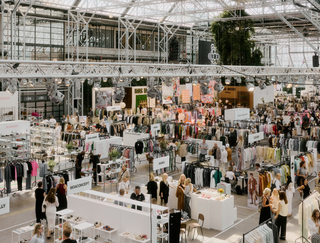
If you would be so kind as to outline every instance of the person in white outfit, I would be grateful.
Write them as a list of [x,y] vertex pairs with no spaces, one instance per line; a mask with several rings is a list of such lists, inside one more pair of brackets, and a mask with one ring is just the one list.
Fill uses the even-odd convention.
[[44,236],[43,230],[43,226],[42,225],[38,223],[39,224],[36,224],[33,232],[33,236],[30,241],[29,243],[44,243],[46,242]]
[[225,146],[222,146],[221,149],[221,160],[222,166],[226,172],[228,168],[228,158],[227,160],[228,155],[227,150],[226,151]]
[[319,220],[320,214],[318,209],[314,209],[313,211],[310,219],[308,219],[308,224],[310,232],[310,236],[311,236],[318,233],[318,230],[320,226],[320,218]]
[[286,194],[288,202],[288,217],[291,217],[292,213],[292,207],[293,195],[295,190],[294,189],[294,185],[292,181],[291,176],[287,176],[287,182],[285,187],[286,191]]
[[54,229],[55,225],[56,209],[59,205],[58,198],[55,196],[56,190],[55,188],[51,188],[48,194],[44,200],[42,207],[42,211],[46,213],[46,215],[48,226],[48,230],[47,239],[49,239],[51,238],[51,234],[53,234]]

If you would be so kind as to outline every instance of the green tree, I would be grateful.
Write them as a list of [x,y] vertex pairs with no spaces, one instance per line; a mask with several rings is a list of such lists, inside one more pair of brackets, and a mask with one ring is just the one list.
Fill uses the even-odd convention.
[[[220,55],[220,64],[227,65],[237,65],[258,66],[262,66],[261,62],[262,54],[260,50],[255,47],[255,41],[251,39],[255,32],[254,25],[252,20],[247,18],[242,18],[239,20],[231,20],[215,22],[211,23],[211,31],[214,37],[217,50]],[[224,11],[220,16],[222,18],[233,18],[233,12]],[[236,10],[236,15],[244,17],[250,15],[243,10]]]

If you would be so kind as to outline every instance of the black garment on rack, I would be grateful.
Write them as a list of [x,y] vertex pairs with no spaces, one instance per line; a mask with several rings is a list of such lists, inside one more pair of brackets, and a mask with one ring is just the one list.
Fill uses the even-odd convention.
[[142,141],[137,141],[135,144],[135,149],[137,154],[142,154],[143,152],[143,145]]

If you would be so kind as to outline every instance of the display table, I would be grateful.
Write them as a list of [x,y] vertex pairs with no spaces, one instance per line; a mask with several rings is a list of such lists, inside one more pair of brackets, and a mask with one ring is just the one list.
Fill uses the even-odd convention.
[[[203,227],[209,229],[213,229],[222,231],[234,224],[237,218],[237,210],[234,206],[234,197],[232,196],[227,197],[222,200],[216,200],[220,197],[216,190],[209,189],[211,190],[204,190],[199,194],[193,193],[191,197],[191,215],[192,219],[197,219],[199,214],[199,213],[203,214],[205,219]],[[204,198],[203,195],[209,197],[211,198]]]

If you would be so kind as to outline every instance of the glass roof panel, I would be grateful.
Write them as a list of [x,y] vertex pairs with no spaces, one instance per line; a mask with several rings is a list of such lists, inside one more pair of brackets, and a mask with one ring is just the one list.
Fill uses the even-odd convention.
[[74,5],[75,0],[36,0],[35,3],[35,4],[39,3],[40,4],[46,5],[52,7],[56,7],[61,8],[70,9],[70,7]]

